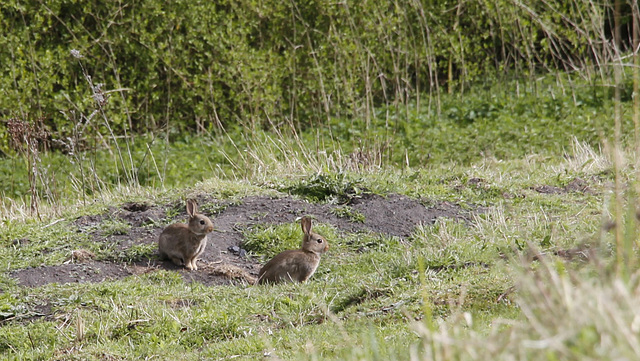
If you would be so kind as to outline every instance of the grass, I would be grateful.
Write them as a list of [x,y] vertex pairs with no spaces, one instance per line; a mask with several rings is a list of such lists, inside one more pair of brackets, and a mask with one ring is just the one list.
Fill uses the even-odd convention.
[[[68,159],[59,154],[45,154],[41,161],[76,182],[55,181],[58,198],[41,204],[40,217],[31,216],[16,159],[0,161],[0,167],[18,168],[4,192],[18,197],[3,201],[0,243],[0,350],[6,358],[24,360],[217,359],[430,360],[610,359],[637,358],[638,276],[631,256],[627,273],[615,272],[612,266],[617,244],[610,228],[615,212],[611,193],[615,175],[610,157],[595,145],[609,137],[611,101],[604,92],[515,94],[494,88],[483,89],[463,100],[443,97],[441,114],[424,109],[383,109],[392,119],[375,118],[366,131],[332,118],[330,127],[288,136],[260,132],[231,134],[227,141],[210,137],[183,139],[169,145],[169,153],[140,139],[132,154],[141,185],[129,185],[118,173],[118,162],[94,166],[101,182],[95,189],[81,188]],[[130,201],[163,207],[167,217],[144,224],[150,230],[161,228],[183,212],[184,199],[204,194],[212,199],[200,207],[214,218],[247,196],[293,197],[330,206],[335,216],[358,224],[368,220],[348,202],[366,193],[407,195],[430,207],[447,201],[473,213],[467,221],[439,218],[432,224],[420,224],[407,239],[369,232],[345,232],[328,223],[314,222],[314,230],[328,238],[331,246],[311,280],[305,284],[208,286],[197,282],[188,283],[175,271],[162,270],[94,284],[50,284],[35,288],[21,287],[10,273],[30,267],[64,265],[74,250],[83,249],[95,254],[98,260],[124,264],[155,257],[155,244],[135,244],[122,250],[115,240],[131,233],[131,225],[113,216],[112,209]],[[283,250],[300,247],[301,229],[292,216],[291,222],[277,225],[259,223],[243,231],[244,249],[263,262]],[[82,228],[73,223],[79,216],[100,217],[99,226]],[[635,233],[635,208],[631,209],[623,226],[630,240]],[[624,182],[634,185],[633,157],[621,172]],[[145,150],[157,148],[156,162],[169,164],[162,172],[145,157]],[[588,257],[566,258],[571,250],[592,250]],[[108,150],[95,150],[90,156],[109,159]],[[99,243],[90,237],[99,233]]]
[[[484,85],[471,88],[465,95],[442,94],[439,111],[424,104],[420,106],[410,104],[402,108],[387,107],[378,109],[369,123],[358,119],[333,119],[325,126],[297,130],[295,135],[279,129],[275,132],[257,129],[247,133],[239,127],[231,128],[225,136],[214,135],[195,137],[186,134],[166,143],[153,136],[140,136],[130,142],[125,164],[113,153],[114,142],[71,157],[57,152],[41,153],[36,165],[48,181],[36,180],[36,190],[46,197],[40,202],[64,207],[81,199],[85,204],[121,186],[131,186],[130,180],[121,168],[129,169],[137,183],[146,188],[167,189],[188,187],[211,178],[234,181],[243,180],[273,182],[278,190],[296,193],[296,187],[303,187],[303,196],[312,201],[331,199],[336,202],[343,202],[365,190],[357,187],[357,179],[341,179],[343,172],[378,172],[382,166],[408,170],[476,164],[486,159],[510,160],[521,159],[537,154],[538,160],[556,160],[579,143],[596,150],[604,140],[612,139],[614,100],[608,88],[595,81],[573,79],[570,88],[560,80],[542,77],[528,87],[517,82]],[[0,192],[3,196],[2,207],[8,211],[15,204],[28,204],[31,191],[28,177],[29,163],[22,157],[0,158]],[[624,129],[633,128],[632,111],[624,111],[621,118]],[[305,176],[300,183],[290,183],[285,180]],[[631,107],[631,99],[622,99],[624,109]],[[629,132],[621,140],[628,145]],[[629,91],[630,84],[624,84],[625,91]],[[290,176],[278,179],[274,175]]]
[[[356,188],[382,194],[399,193],[428,200],[443,200],[487,208],[468,223],[442,218],[433,225],[419,226],[408,240],[370,233],[343,233],[329,224],[318,223],[313,229],[331,239],[331,249],[310,282],[303,284],[210,286],[184,282],[177,273],[164,270],[97,284],[52,284],[32,289],[19,286],[5,274],[2,279],[2,314],[6,318],[0,329],[0,349],[10,359],[139,359],[150,358],[201,359],[254,359],[264,357],[287,359],[368,360],[409,360],[450,353],[464,359],[478,359],[477,355],[497,355],[498,359],[507,357],[506,351],[481,349],[485,341],[513,349],[515,340],[535,332],[527,322],[544,311],[527,309],[528,302],[537,302],[526,278],[532,276],[521,268],[520,257],[526,257],[530,245],[546,251],[565,249],[599,238],[609,163],[598,153],[586,167],[582,158],[591,158],[591,149],[578,143],[568,158],[552,162],[544,155],[506,161],[487,159],[468,165],[452,165],[371,173],[347,172],[328,174],[327,179],[334,179],[332,191]],[[87,248],[108,259],[126,262],[154,251],[151,246],[132,247],[123,254],[115,249],[88,244],[86,235],[75,232],[69,220],[82,213],[69,212],[59,223],[34,220],[4,222],[0,239],[0,266],[5,272],[30,266],[62,264],[72,249]],[[239,201],[247,194],[283,195],[283,191],[305,198],[305,190],[317,195],[316,176],[301,174],[284,177],[270,174],[239,183],[213,178],[187,190],[149,191],[129,196],[124,193],[83,213],[101,214],[110,205],[143,199],[150,204],[179,204],[184,193],[206,190],[218,200],[208,205],[212,211],[221,212],[222,200]],[[245,232],[245,248],[263,260],[285,249],[297,248],[302,235],[297,222],[276,226],[260,225]],[[541,185],[563,187],[576,177],[586,179],[593,192],[539,193],[530,187]],[[563,345],[596,350],[594,326],[587,325]],[[116,235],[127,231],[127,226],[109,219],[94,231]],[[564,269],[595,269],[593,265],[568,261]],[[540,263],[536,268],[557,267],[565,262],[551,255],[549,263]],[[50,307],[51,317],[37,317],[39,305]],[[556,271],[548,270],[543,282],[555,281]],[[546,285],[561,304],[563,295]],[[548,355],[568,356],[565,348]],[[29,240],[17,248],[15,239]],[[587,295],[572,293],[577,301]],[[602,280],[601,288],[612,287]]]
[[337,216],[341,218],[346,218],[353,222],[357,222],[362,223],[364,222],[366,218],[363,214],[349,206],[343,205],[344,206],[337,207],[333,209],[333,213]]
[[[315,25],[295,26],[291,44],[299,55],[312,55],[322,92],[298,92],[298,85],[313,84],[316,74],[304,74],[304,56],[284,68],[294,85],[291,99],[281,103],[269,82],[253,82],[259,68],[243,67],[237,89],[209,81],[207,96],[195,107],[198,137],[174,134],[176,126],[186,126],[194,117],[175,118],[176,103],[190,108],[189,102],[150,102],[166,108],[160,118],[140,104],[123,107],[114,95],[107,110],[105,94],[91,79],[109,84],[107,79],[72,51],[94,96],[77,102],[67,98],[77,112],[60,124],[83,125],[72,130],[61,128],[52,137],[68,132],[78,139],[50,139],[69,153],[41,152],[32,140],[49,140],[47,135],[11,136],[24,146],[2,148],[21,154],[0,158],[0,348],[3,358],[20,360],[217,359],[426,360],[615,360],[640,358],[638,273],[637,158],[616,153],[618,147],[631,149],[638,106],[632,112],[632,88],[630,59],[608,45],[593,45],[599,69],[575,58],[571,46],[591,37],[609,39],[618,37],[598,25],[622,19],[608,14],[585,27],[574,22],[566,35],[562,8],[515,6],[524,16],[503,12],[511,6],[497,4],[499,33],[492,42],[516,39],[498,61],[515,62],[516,76],[528,74],[529,82],[469,83],[483,72],[472,61],[479,52],[465,44],[458,16],[475,6],[472,2],[442,12],[455,21],[452,33],[442,32],[432,21],[404,22],[427,30],[417,48],[429,58],[414,64],[402,41],[408,34],[395,26],[369,49],[369,37],[336,58],[323,56],[342,70],[334,73],[317,62]],[[12,273],[32,267],[65,265],[77,250],[86,250],[100,261],[122,264],[155,258],[156,244],[135,242],[134,227],[114,216],[113,210],[130,201],[163,207],[166,217],[145,223],[145,231],[158,230],[183,212],[184,199],[205,194],[209,200],[200,208],[216,217],[248,195],[291,197],[329,207],[341,222],[367,223],[366,217],[349,204],[364,193],[407,195],[430,207],[452,202],[471,214],[467,220],[439,218],[432,224],[419,224],[406,239],[367,231],[347,232],[327,223],[314,222],[314,230],[326,236],[332,246],[309,283],[265,286],[238,283],[214,286],[184,281],[179,272],[160,269],[115,280],[86,284],[49,284],[31,289],[18,284]],[[257,224],[243,231],[244,247],[262,263],[278,252],[300,246],[300,225],[292,220],[283,224]],[[125,129],[132,117],[149,121],[157,133],[122,139],[112,132]],[[38,95],[32,99],[46,104],[47,70],[31,61]],[[555,60],[580,71],[536,77],[535,66],[551,66]],[[124,103],[141,95],[126,87],[127,74],[115,72]],[[583,1],[577,9],[593,8],[596,17],[613,9]],[[392,57],[393,72],[380,71],[388,62],[375,55],[377,47]],[[100,218],[99,226],[77,226],[79,216]],[[181,37],[175,35],[168,49],[180,50]],[[305,16],[298,8],[290,17],[294,25]],[[176,89],[170,75],[166,83],[175,94],[189,95]],[[227,97],[239,100],[239,109],[228,108]],[[179,64],[169,61],[170,74],[180,74]],[[257,44],[270,40],[260,28]],[[192,91],[205,84],[192,76]],[[358,89],[358,78],[365,73],[366,87]],[[523,33],[520,25],[529,22],[534,26]],[[510,78],[508,65],[498,79]],[[432,84],[417,81],[424,78],[426,68]],[[89,116],[91,98],[99,103]],[[215,98],[212,115],[205,111]],[[365,9],[338,6],[350,12]],[[451,44],[451,53],[437,43]],[[365,55],[366,64],[359,64],[358,55]],[[268,53],[247,60],[246,66]],[[521,34],[510,37],[511,26]],[[261,100],[260,88],[270,93]],[[68,54],[65,44],[56,52]],[[378,13],[369,19],[386,20]]]

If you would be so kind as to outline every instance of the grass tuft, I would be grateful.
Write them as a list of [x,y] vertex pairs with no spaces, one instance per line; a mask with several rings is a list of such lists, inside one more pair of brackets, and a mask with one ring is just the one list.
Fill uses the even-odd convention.
[[318,174],[302,180],[298,183],[283,189],[291,194],[300,196],[314,202],[323,202],[330,201],[334,203],[343,204],[348,202],[353,198],[362,195],[366,190],[359,183],[358,179],[353,179],[345,173],[333,173],[329,174]]

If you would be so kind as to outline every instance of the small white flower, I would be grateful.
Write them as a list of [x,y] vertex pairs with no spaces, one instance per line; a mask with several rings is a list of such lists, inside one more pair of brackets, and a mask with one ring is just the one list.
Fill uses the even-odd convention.
[[80,52],[76,49],[73,49],[70,51],[72,56],[78,59],[82,58],[83,57]]

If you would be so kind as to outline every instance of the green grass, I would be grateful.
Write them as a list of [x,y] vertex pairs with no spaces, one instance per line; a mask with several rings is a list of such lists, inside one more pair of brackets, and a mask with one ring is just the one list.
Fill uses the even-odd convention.
[[364,222],[366,218],[363,214],[349,206],[343,205],[333,209],[333,213],[340,218],[344,218],[348,219],[353,222],[357,222],[362,223]]
[[[613,219],[612,185],[614,174],[609,155],[594,149],[610,133],[611,103],[606,91],[575,94],[557,92],[519,95],[488,87],[463,100],[444,97],[440,114],[424,108],[392,111],[394,121],[386,123],[379,113],[369,129],[361,129],[344,119],[332,119],[331,129],[302,132],[297,138],[262,132],[231,134],[233,141],[208,138],[186,138],[170,145],[167,172],[156,174],[142,151],[135,148],[132,155],[137,169],[147,169],[140,185],[127,185],[113,163],[96,166],[105,187],[96,193],[58,182],[59,202],[42,203],[40,218],[29,215],[28,204],[3,202],[0,242],[0,350],[6,358],[25,360],[56,359],[81,360],[126,359],[248,359],[413,360],[540,359],[637,359],[638,277],[632,256],[627,276],[611,271],[616,238],[602,226]],[[177,272],[162,270],[97,284],[51,284],[36,288],[23,288],[7,273],[29,267],[64,264],[73,250],[87,249],[99,259],[125,263],[155,256],[155,244],[119,249],[109,238],[126,235],[132,228],[109,214],[127,201],[166,206],[166,219],[145,226],[160,229],[183,210],[184,199],[204,193],[214,199],[200,207],[214,217],[246,196],[292,196],[301,200],[331,205],[335,215],[356,223],[368,221],[347,203],[364,193],[382,194],[397,193],[418,199],[428,207],[449,201],[472,213],[467,221],[439,218],[432,224],[421,225],[406,239],[369,232],[344,232],[329,223],[314,222],[314,230],[327,238],[331,245],[314,276],[306,284],[209,286],[185,282]],[[244,249],[263,262],[283,250],[299,248],[302,235],[299,223],[275,225],[258,224],[244,231]],[[27,192],[16,159],[2,160],[0,166],[19,169],[3,191],[18,198]],[[586,244],[594,250],[595,259],[566,261],[555,254]],[[73,172],[69,158],[49,153],[42,162],[59,168],[58,175]],[[71,222],[80,216],[104,215],[102,224],[78,232]],[[635,170],[631,164],[621,171],[623,183],[634,185]],[[634,241],[635,209],[623,227]],[[573,191],[569,186],[580,179],[589,187],[587,192]],[[92,242],[89,231],[105,237],[105,242]],[[556,187],[557,193],[537,192],[540,186]],[[385,160],[380,166],[369,162],[381,154]],[[323,135],[330,130],[336,134],[330,143]],[[380,154],[375,153],[386,140],[390,146]]]
[[[300,170],[305,169],[304,178],[295,183],[286,182],[287,177],[270,181],[280,190],[295,194],[300,193],[309,200],[343,202],[364,191],[357,183],[357,178],[343,179],[342,171],[367,171],[380,166],[419,170],[434,167],[476,164],[486,159],[517,160],[536,154],[538,158],[553,161],[570,151],[576,142],[596,148],[606,139],[611,139],[613,130],[613,102],[611,92],[598,82],[575,79],[568,83],[548,77],[543,77],[527,86],[513,82],[472,87],[464,96],[445,94],[440,97],[440,107],[425,105],[377,109],[371,120],[334,118],[325,126],[297,130],[297,135],[259,130],[246,131],[236,126],[223,136],[180,136],[167,143],[151,136],[138,136],[127,146],[121,143],[121,148],[130,149],[123,164],[113,151],[114,144],[70,156],[56,152],[40,154],[39,170],[46,181],[38,180],[36,189],[52,204],[66,204],[81,199],[86,201],[131,183],[127,174],[134,174],[134,184],[161,189],[184,188],[213,177],[228,180],[271,178],[273,174],[301,177]],[[11,206],[9,200],[28,201],[31,188],[27,176],[29,164],[22,156],[0,158],[0,192],[3,196],[3,207]],[[622,119],[623,129],[633,129],[632,111],[623,111]],[[630,97],[621,102],[624,109],[631,108]],[[623,133],[626,145],[631,131]]]
[[[577,153],[572,158],[557,162],[537,162],[535,157],[509,161],[486,160],[466,166],[438,167],[401,171],[331,174],[338,190],[345,185],[383,194],[393,192],[428,200],[448,200],[472,207],[480,205],[488,208],[467,223],[442,218],[433,225],[420,226],[408,240],[371,233],[342,233],[330,224],[318,223],[313,229],[331,240],[331,251],[324,255],[318,271],[307,284],[207,286],[196,283],[186,284],[176,272],[161,271],[98,284],[49,285],[33,289],[20,287],[4,275],[1,314],[13,318],[0,326],[0,349],[9,358],[30,360],[54,358],[87,360],[160,358],[191,359],[257,359],[267,354],[284,359],[372,360],[411,359],[411,349],[425,357],[424,343],[436,347],[429,335],[443,328],[472,343],[509,328],[496,320],[510,320],[519,324],[525,320],[518,293],[509,294],[510,287],[520,284],[518,257],[525,255],[528,243],[548,250],[569,248],[598,235],[606,179],[593,178],[607,168],[607,163],[587,169],[574,166],[581,154]],[[67,220],[48,226],[48,221],[29,220],[25,222],[5,222],[1,229],[0,266],[5,271],[43,264],[61,264],[72,249],[85,248],[111,260],[127,261],[154,252],[151,246],[134,247],[123,254],[115,249],[89,244],[86,235],[72,231]],[[208,190],[220,201],[205,206],[212,211],[223,211],[219,204],[226,200],[234,202],[248,194],[277,194],[286,189],[302,191],[308,175],[284,177],[269,176],[239,184],[213,178],[187,191]],[[266,259],[283,250],[299,247],[302,234],[298,222],[274,226],[257,226],[245,232],[245,246],[253,255]],[[588,180],[594,193],[539,194],[529,187],[543,184],[561,187],[577,176]],[[147,192],[150,204],[179,204],[183,191]],[[95,231],[116,235],[128,230],[120,221],[107,220]],[[39,304],[50,304],[53,318],[31,318]],[[142,198],[136,194],[112,199],[124,202]],[[17,238],[30,240],[19,248],[12,244]],[[587,328],[578,344],[582,345],[591,335]],[[99,213],[107,207],[95,206],[94,212]],[[482,182],[468,182],[473,178],[482,178]]]

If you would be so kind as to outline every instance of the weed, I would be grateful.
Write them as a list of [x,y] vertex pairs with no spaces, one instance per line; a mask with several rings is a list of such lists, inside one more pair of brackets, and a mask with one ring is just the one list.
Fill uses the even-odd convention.
[[186,211],[185,210],[183,202],[176,202],[171,206],[166,208],[166,219],[170,219],[168,220],[174,219],[179,215]]
[[107,219],[102,222],[99,226],[102,234],[106,237],[113,235],[124,235],[128,234],[131,229],[131,225],[128,223],[121,220],[115,219]]
[[225,210],[228,207],[234,204],[235,203],[228,203],[224,204],[216,203],[206,203],[204,204],[199,206],[199,209],[201,213],[208,215],[214,216],[219,214]]
[[296,184],[286,188],[283,190],[292,194],[301,196],[313,202],[323,202],[330,201],[341,204],[348,203],[351,199],[362,195],[366,190],[361,187],[358,180],[352,180],[349,176],[344,173],[333,173],[331,174],[318,174],[303,180]]
[[298,249],[301,245],[302,234],[300,227],[297,223],[291,223],[278,226],[259,226],[247,231],[244,235],[243,248],[255,254],[263,255],[268,259],[283,251],[290,249]]
[[364,223],[366,219],[364,215],[360,212],[356,210],[349,206],[344,205],[340,205],[331,209],[331,212],[337,216],[337,217],[350,219],[349,220],[352,222],[360,223]]
[[152,259],[157,252],[157,246],[154,242],[149,244],[134,244],[128,247],[117,252],[117,254],[113,256],[112,260],[117,261],[128,263],[133,262]]
[[18,150],[23,157],[27,159],[30,200],[30,210],[32,215],[39,215],[39,202],[42,196],[41,192],[45,192],[46,196],[54,202],[54,192],[53,183],[46,181],[49,177],[46,167],[43,167],[42,161],[40,155],[42,144],[50,136],[46,129],[45,130],[43,119],[38,119],[34,121],[21,120],[13,118],[7,122],[7,130],[10,136],[10,142],[14,149]]

